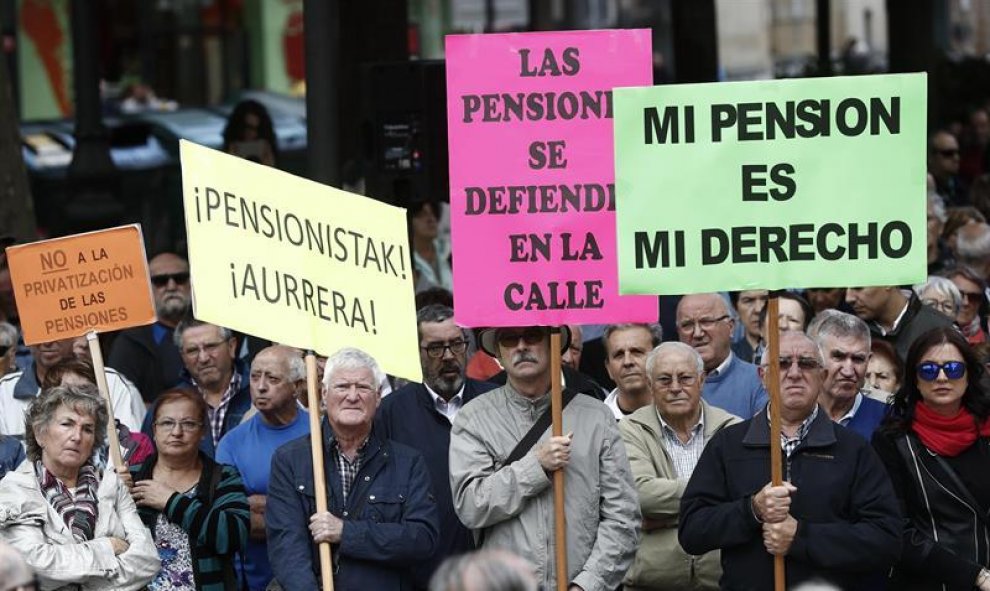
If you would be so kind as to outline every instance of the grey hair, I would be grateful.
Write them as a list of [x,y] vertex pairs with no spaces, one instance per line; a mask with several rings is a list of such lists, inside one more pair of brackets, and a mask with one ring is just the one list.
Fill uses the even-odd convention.
[[93,452],[105,441],[109,418],[107,408],[95,385],[86,384],[77,386],[58,386],[44,390],[30,405],[25,414],[25,441],[27,458],[33,462],[41,459],[41,449],[34,431],[45,432],[57,411],[61,406],[66,406],[81,414],[88,415],[95,420],[95,432]]
[[614,332],[633,328],[642,328],[649,332],[651,339],[651,346],[655,348],[663,341],[663,331],[661,325],[657,323],[618,323],[607,325],[604,329],[602,338],[602,343],[607,356],[608,354],[608,341],[610,337]]
[[943,199],[939,194],[933,191],[927,192],[927,200],[928,204],[932,209],[933,213],[940,223],[944,223],[947,219],[946,207]]
[[817,339],[821,324],[830,318],[845,314],[842,312],[833,308],[827,308],[816,315],[810,322],[805,332],[812,340]]
[[176,327],[173,334],[173,341],[176,347],[181,350],[182,346],[182,336],[185,331],[191,328],[204,325],[215,326],[219,329],[221,339],[228,342],[233,336],[232,331],[228,328],[202,321],[192,317],[187,317],[180,321]]
[[823,316],[816,326],[816,334],[812,337],[818,346],[823,348],[825,339],[832,337],[847,337],[865,341],[867,350],[871,344],[871,336],[868,325],[859,317],[838,311],[834,313],[826,315],[820,313],[819,316]]
[[[424,323],[438,323],[443,322],[454,317],[454,311],[451,307],[441,304],[431,304],[420,308],[417,312],[417,329],[418,335],[421,339],[420,325]],[[461,327],[462,338],[468,338],[466,331]]]
[[429,581],[429,591],[537,591],[539,586],[531,565],[522,558],[504,550],[492,550],[488,549],[449,557],[438,568]]
[[694,361],[699,375],[704,369],[704,362],[700,354],[691,346],[679,341],[671,341],[662,343],[649,352],[646,358],[645,367],[648,376],[652,381],[653,370],[661,356],[671,352],[679,352],[686,355]]
[[306,381],[306,368],[305,363],[302,357],[296,354],[292,355],[289,355],[287,360],[288,368],[288,379],[293,382],[302,381]]
[[17,345],[19,338],[19,332],[17,328],[8,322],[0,322],[0,345],[9,347],[13,347]]
[[947,296],[952,300],[956,314],[962,308],[962,295],[955,283],[944,277],[934,275],[928,277],[925,282],[914,286],[914,291],[919,298],[923,298],[924,294],[931,290],[942,296]]
[[990,225],[984,223],[974,224],[980,226],[978,233],[974,236],[969,236],[970,233],[965,231],[961,228],[956,237],[956,242],[957,254],[962,262],[971,262],[978,261],[980,262],[990,256]]
[[372,373],[379,392],[386,380],[386,375],[376,360],[369,354],[357,348],[347,347],[339,350],[328,358],[324,368],[323,386],[329,389],[331,376],[336,369],[369,369]]

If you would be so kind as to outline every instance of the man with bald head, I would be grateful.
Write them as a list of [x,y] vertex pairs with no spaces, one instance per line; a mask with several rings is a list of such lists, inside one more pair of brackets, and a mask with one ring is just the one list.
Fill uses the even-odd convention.
[[[686,553],[697,556],[720,548],[723,573],[721,589],[771,590],[774,584],[774,556],[785,557],[786,589],[817,577],[849,591],[877,589],[877,576],[899,559],[903,525],[896,496],[881,462],[866,439],[833,422],[818,406],[818,398],[827,375],[822,354],[817,344],[801,332],[783,332],[779,339],[780,442],[771,442],[768,408],[740,424],[725,427],[707,444],[684,491],[680,505],[679,540]],[[784,461],[783,485],[771,485],[770,444],[780,445]],[[766,356],[760,367],[761,378],[770,384]]]
[[173,343],[173,330],[190,309],[191,302],[189,265],[185,259],[173,253],[166,252],[153,257],[149,262],[149,271],[157,317],[157,321],[152,325],[132,328],[120,332],[114,340],[107,363],[118,370],[137,387],[145,401],[151,403],[163,390],[179,384],[183,365],[177,346]]
[[268,559],[265,528],[265,512],[272,455],[279,446],[309,433],[308,413],[298,406],[295,396],[296,389],[305,379],[305,367],[297,349],[283,346],[271,346],[259,352],[252,362],[250,374],[250,390],[252,402],[258,413],[223,436],[216,451],[216,462],[237,467],[243,479],[251,510],[250,538],[244,557],[244,569],[250,591],[263,591],[272,579],[272,570]]
[[734,324],[725,299],[717,293],[708,293],[683,296],[677,306],[676,319],[679,340],[694,348],[702,358],[706,375],[702,396],[706,402],[741,418],[750,418],[767,403],[767,393],[759,378],[756,366],[739,358],[732,353],[731,340]]

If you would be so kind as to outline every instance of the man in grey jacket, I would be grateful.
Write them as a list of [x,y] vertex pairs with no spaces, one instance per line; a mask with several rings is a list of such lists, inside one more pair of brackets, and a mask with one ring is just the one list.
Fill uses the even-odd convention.
[[[563,411],[563,437],[551,437],[548,430],[522,458],[506,465],[505,460],[535,422],[549,408],[550,372],[549,330],[544,327],[516,327],[483,330],[480,340],[483,350],[498,358],[507,371],[507,384],[465,405],[452,425],[450,449],[451,485],[457,516],[478,535],[482,548],[506,548],[532,561],[538,577],[547,589],[556,589],[552,472],[564,469],[568,584],[570,591],[612,591],[619,586],[639,544],[640,509],[626,454],[614,418],[606,406],[589,396],[576,395]],[[568,343],[566,331],[561,341]]]

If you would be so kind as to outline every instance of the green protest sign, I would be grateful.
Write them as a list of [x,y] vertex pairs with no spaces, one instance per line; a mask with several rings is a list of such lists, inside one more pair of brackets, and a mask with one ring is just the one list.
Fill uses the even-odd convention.
[[624,294],[677,294],[727,290],[890,285],[922,282],[926,275],[926,74],[906,74],[790,80],[620,88],[614,90],[616,198],[620,292]]

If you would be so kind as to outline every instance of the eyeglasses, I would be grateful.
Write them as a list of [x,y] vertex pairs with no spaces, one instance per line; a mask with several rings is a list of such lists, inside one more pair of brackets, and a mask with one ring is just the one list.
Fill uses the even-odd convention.
[[162,419],[155,422],[155,427],[159,430],[168,433],[173,432],[177,426],[179,427],[181,432],[189,432],[199,430],[202,426],[202,422],[189,420],[177,421],[173,419]]
[[526,345],[535,345],[541,343],[546,336],[545,330],[538,328],[529,328],[521,332],[516,331],[510,332],[499,332],[497,335],[497,341],[500,346],[508,348],[516,346],[521,338]]
[[220,347],[228,341],[222,340],[221,341],[209,342],[194,346],[190,346],[182,348],[182,355],[189,357],[196,357],[201,353],[205,353],[209,356],[211,356],[218,352]]
[[960,152],[958,149],[935,149],[936,153],[945,158],[951,158],[959,156]]
[[163,287],[167,286],[170,280],[175,282],[178,285],[184,285],[188,283],[190,276],[189,272],[180,272],[182,273],[163,274],[153,275],[149,278],[155,287]]
[[923,299],[922,303],[931,307],[936,310],[949,315],[954,315],[956,309],[952,301],[941,301],[928,298],[930,299]]
[[0,345],[0,357],[3,357],[10,350],[16,346],[14,345]]
[[962,378],[966,373],[967,368],[965,362],[961,361],[949,361],[942,364],[931,362],[925,362],[918,365],[916,369],[917,376],[924,381],[931,382],[937,380],[940,372],[944,372],[947,379],[954,380]]
[[667,389],[671,387],[675,382],[682,387],[694,385],[698,380],[698,375],[686,374],[675,376],[667,375],[662,375],[654,377],[653,381],[659,388]]
[[331,385],[331,388],[334,393],[340,395],[348,395],[352,389],[355,389],[359,395],[369,395],[376,391],[372,386],[364,383],[358,382],[348,383],[350,382],[339,382]]
[[460,340],[447,343],[432,343],[420,349],[426,351],[428,357],[436,359],[443,358],[445,351],[449,349],[452,355],[459,355],[464,353],[467,348],[467,341]]
[[822,365],[817,359],[810,357],[800,357],[796,358],[788,357],[780,357],[779,362],[780,372],[786,372],[796,363],[798,368],[802,371],[811,371],[817,369],[821,369]]
[[684,333],[694,333],[695,327],[699,327],[703,331],[708,331],[715,327],[716,324],[729,318],[729,315],[724,315],[716,318],[703,318],[696,320],[686,320],[678,324],[678,330]]

